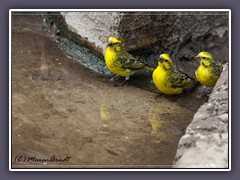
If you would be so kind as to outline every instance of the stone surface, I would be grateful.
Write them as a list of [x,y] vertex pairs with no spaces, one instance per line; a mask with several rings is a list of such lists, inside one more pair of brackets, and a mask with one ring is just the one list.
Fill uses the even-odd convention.
[[109,36],[119,36],[119,33],[117,31],[121,17],[121,13],[113,12],[60,12],[61,16],[55,16],[57,25],[61,32],[64,36],[78,44],[81,43],[85,44],[97,53],[101,55],[106,47],[107,40]]
[[[61,31],[67,36],[76,41],[84,41],[97,52],[101,54],[103,53],[106,47],[106,41],[109,36],[117,36],[121,38],[124,44],[125,51],[139,51],[141,54],[143,49],[144,50],[156,44],[161,48],[156,50],[158,55],[162,51],[166,51],[171,54],[177,59],[183,59],[188,60],[194,57],[199,51],[206,50],[210,50],[218,60],[218,55],[223,59],[228,59],[228,12],[61,12],[62,18],[61,22],[58,21]],[[219,51],[218,54],[214,52]]]
[[208,102],[201,106],[195,115],[190,125],[186,128],[186,133],[180,140],[177,152],[175,158],[173,167],[176,168],[228,168],[228,131],[229,127],[228,125],[229,121],[228,108],[228,65],[226,64],[220,77],[212,93],[209,98]]

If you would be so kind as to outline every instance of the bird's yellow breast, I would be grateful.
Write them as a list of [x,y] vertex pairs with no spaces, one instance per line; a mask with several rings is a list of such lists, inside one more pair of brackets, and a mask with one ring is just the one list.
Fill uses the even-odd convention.
[[195,72],[197,80],[203,85],[205,86],[212,87],[214,86],[218,78],[218,77],[213,75],[212,73],[212,69],[211,68],[213,67],[206,67],[202,65],[200,65],[196,72]]
[[153,79],[153,81],[156,87],[163,93],[168,95],[172,95],[182,93],[182,88],[175,87],[171,87],[170,84],[169,80],[168,79],[168,72],[164,69],[162,65],[160,66],[158,66],[154,71],[152,75]]
[[105,51],[104,57],[106,65],[111,72],[117,75],[124,77],[129,76],[131,73],[131,71],[127,69],[124,69],[122,68],[120,63],[117,63],[117,58],[118,52],[115,51],[110,48],[107,48],[106,53]]

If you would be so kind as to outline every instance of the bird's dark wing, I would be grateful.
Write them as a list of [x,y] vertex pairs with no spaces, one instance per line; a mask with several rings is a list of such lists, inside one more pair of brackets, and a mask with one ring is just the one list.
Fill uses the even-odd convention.
[[168,79],[170,83],[171,86],[174,87],[178,87],[183,88],[191,86],[194,84],[194,79],[193,79],[187,75],[175,69],[173,70],[169,73]]
[[212,70],[212,74],[215,74],[213,75],[219,77],[222,71],[223,67],[221,63],[217,64],[218,63],[214,63]]
[[146,64],[135,58],[130,54],[126,52],[123,52],[119,53],[117,57],[117,62],[115,63],[119,63],[117,64],[121,65],[122,68],[135,69],[140,69],[146,66]]

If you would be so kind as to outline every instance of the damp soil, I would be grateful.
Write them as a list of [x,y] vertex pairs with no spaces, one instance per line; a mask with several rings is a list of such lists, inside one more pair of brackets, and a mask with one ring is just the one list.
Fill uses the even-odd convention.
[[12,168],[119,168],[171,168],[176,152],[179,140],[192,119],[194,114],[204,100],[196,100],[196,92],[191,92],[178,96],[169,97],[164,95],[158,96],[155,92],[135,86],[135,84],[141,84],[141,76],[132,77],[134,80],[122,86],[116,86],[115,83],[109,82],[109,77],[95,72],[81,65],[74,59],[70,58],[59,46],[53,32],[44,25],[45,21],[44,16],[32,15],[12,15],[11,64],[11,73],[12,115],[11,120]]

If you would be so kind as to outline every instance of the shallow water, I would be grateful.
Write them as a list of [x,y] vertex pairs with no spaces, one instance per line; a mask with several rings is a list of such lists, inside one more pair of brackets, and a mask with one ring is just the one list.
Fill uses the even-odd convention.
[[[173,97],[163,96],[157,97],[157,92],[148,75],[143,81],[143,75],[132,76],[130,82],[123,86],[116,86],[108,81],[109,77],[106,67],[97,66],[92,69],[103,67],[105,76],[79,64],[79,59],[83,62],[91,58],[94,63],[101,59],[95,57],[90,51],[88,56],[86,47],[81,49],[84,56],[75,56],[61,46],[61,42],[56,38],[45,23],[44,16],[22,15],[14,15],[12,19],[12,166],[18,168],[31,168],[38,167],[49,168],[53,167],[68,168],[86,168],[99,167],[109,168],[118,167],[125,168],[148,167],[166,168],[171,167],[176,151],[179,140],[184,133],[186,127],[191,121],[194,114],[203,101],[196,99],[197,91]],[[144,80],[148,85],[144,87]]]

